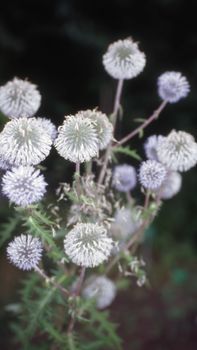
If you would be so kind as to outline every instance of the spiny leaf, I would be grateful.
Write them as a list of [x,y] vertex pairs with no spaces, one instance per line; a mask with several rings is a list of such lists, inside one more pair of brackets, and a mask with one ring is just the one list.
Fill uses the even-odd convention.
[[131,157],[139,161],[141,161],[142,160],[140,156],[138,154],[136,150],[129,149],[131,148],[127,146],[127,147],[118,146],[114,148],[113,151],[113,152],[117,153],[121,153]]

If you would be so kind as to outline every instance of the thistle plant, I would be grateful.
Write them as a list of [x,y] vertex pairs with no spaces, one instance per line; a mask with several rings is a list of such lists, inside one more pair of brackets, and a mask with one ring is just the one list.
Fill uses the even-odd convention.
[[[107,73],[118,82],[112,112],[109,116],[97,108],[79,111],[72,115],[65,116],[62,125],[56,126],[47,118],[35,116],[40,105],[41,97],[35,85],[17,78],[0,87],[0,109],[9,119],[0,134],[0,144],[1,192],[15,210],[15,215],[1,229],[2,243],[7,242],[7,260],[19,269],[29,271],[24,277],[17,320],[11,327],[21,349],[33,350],[37,345],[39,349],[64,350],[122,349],[122,342],[118,335],[117,325],[113,324],[106,309],[114,307],[122,280],[128,279],[129,289],[135,282],[139,288],[147,288],[149,277],[146,273],[146,262],[139,253],[139,246],[143,244],[145,232],[160,211],[164,201],[176,195],[181,189],[184,179],[180,173],[187,171],[197,164],[197,144],[192,136],[186,131],[172,130],[166,135],[153,135],[143,140],[145,154],[140,154],[129,147],[129,142],[137,136],[141,137],[150,124],[157,121],[167,104],[174,103],[187,96],[190,88],[186,78],[177,72],[164,72],[158,79],[158,96],[162,100],[160,106],[145,120],[121,139],[116,140],[116,128],[117,120],[124,111],[121,101],[123,84],[136,77],[143,72],[146,62],[146,56],[132,39],[128,38],[111,44],[103,56],[103,66]],[[73,181],[58,184],[55,193],[49,192],[42,170],[42,162],[48,157],[53,146],[60,161],[73,164]],[[121,161],[121,153],[128,157],[128,164]]]

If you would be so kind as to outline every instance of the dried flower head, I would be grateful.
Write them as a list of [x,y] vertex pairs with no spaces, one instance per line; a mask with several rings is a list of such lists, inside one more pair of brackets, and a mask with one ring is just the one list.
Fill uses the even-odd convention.
[[30,235],[26,235],[22,234],[14,239],[8,246],[7,249],[7,255],[10,262],[20,269],[25,270],[30,270],[36,268],[39,263],[40,259],[41,261],[42,253],[43,249],[41,241],[37,238],[33,237]]
[[172,130],[168,136],[160,140],[159,141],[157,147],[157,153],[159,161],[165,165],[170,170],[183,172],[188,170],[197,164],[197,144],[194,139],[192,135],[183,131],[178,131]]
[[112,280],[104,276],[96,276],[94,275],[92,276],[86,280],[82,291],[82,296],[87,299],[95,299],[97,308],[99,309],[103,309],[109,306],[113,301],[116,295],[116,287]]
[[97,266],[103,262],[108,259],[112,249],[113,243],[112,239],[108,237],[106,229],[102,226],[97,224],[87,223],[78,223],[66,236],[64,242],[64,246],[65,252],[68,256],[75,264],[87,267],[93,267]]
[[105,69],[109,75],[116,79],[130,79],[135,77],[140,74],[143,70],[146,63],[146,58],[144,53],[140,51],[138,47],[138,43],[132,42],[134,41],[130,38],[123,40],[119,40],[113,43],[109,46],[107,51],[103,57],[103,64]]
[[40,121],[41,125],[45,130],[48,134],[52,140],[54,142],[57,136],[57,130],[56,126],[52,123],[50,119],[45,118],[41,118],[39,117],[35,119],[38,121]]
[[25,207],[31,204],[39,202],[45,194],[47,184],[44,179],[44,175],[40,174],[40,170],[36,170],[31,166],[23,167],[25,166],[19,166],[19,167],[8,170],[5,174],[2,179],[2,191],[9,199],[13,203],[22,207]]
[[179,72],[175,72],[171,71],[173,72],[166,72],[161,75],[158,79],[158,93],[161,99],[170,103],[175,103],[179,101],[180,99],[185,98],[188,94],[190,90],[190,87],[188,82],[186,78]]
[[89,161],[92,157],[97,156],[99,149],[99,140],[96,129],[93,122],[89,118],[85,118],[81,116],[68,116],[64,122],[64,123],[58,130],[58,134],[57,138],[55,142],[55,146],[59,154],[63,157],[73,162],[80,162]]
[[158,189],[159,197],[162,199],[170,199],[174,196],[180,191],[182,184],[182,175],[177,172],[168,172],[166,178],[163,183],[159,190]]
[[114,169],[112,183],[113,187],[117,190],[123,192],[127,192],[133,189],[136,185],[136,172],[135,168],[129,165],[125,164],[121,165],[117,165]]
[[122,207],[122,208],[116,210],[114,218],[114,221],[111,226],[111,230],[112,237],[113,237],[119,240],[124,240],[128,238],[131,235],[136,232],[141,225],[142,224],[142,220],[140,216],[140,211],[133,207],[133,208],[126,207]]
[[165,167],[160,163],[154,160],[148,160],[143,162],[142,162],[139,173],[139,179],[142,186],[147,189],[154,190],[158,189],[162,184],[166,177],[166,172],[167,174]]
[[17,119],[14,119],[8,122],[5,126],[3,130],[0,134],[0,146],[1,152],[8,161],[16,166],[21,165],[34,165],[39,163],[47,157],[50,152],[52,141],[46,130],[42,127],[40,122],[34,118],[21,118]]
[[10,118],[31,117],[36,113],[40,106],[41,102],[41,96],[38,90],[37,91],[37,86],[25,80],[17,79],[19,78],[14,78],[13,80],[8,82],[3,86],[0,87],[0,108],[1,112]]
[[91,110],[81,111],[76,114],[76,117],[81,116],[89,119],[93,122],[96,129],[99,140],[99,149],[102,150],[106,148],[112,139],[113,135],[113,127],[105,113],[100,112],[95,109]]
[[159,135],[153,135],[149,137],[148,137],[145,143],[144,144],[144,148],[146,156],[149,159],[158,161],[157,151],[157,147],[158,141],[159,140],[163,138],[163,136]]

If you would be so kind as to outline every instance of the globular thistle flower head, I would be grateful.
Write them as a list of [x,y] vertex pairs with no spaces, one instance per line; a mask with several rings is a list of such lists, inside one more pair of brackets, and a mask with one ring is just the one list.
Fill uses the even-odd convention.
[[24,270],[31,270],[37,267],[42,257],[42,253],[43,249],[42,244],[39,238],[34,237],[30,235],[26,235],[22,234],[14,239],[12,242],[10,242],[7,248],[7,255],[10,262],[14,264],[17,268]]
[[9,170],[6,172],[2,179],[2,193],[9,198],[10,202],[22,207],[25,207],[31,204],[39,202],[43,197],[46,191],[47,184],[44,179],[44,175],[40,174],[40,170],[36,170],[31,166],[23,167],[25,166],[20,166]]
[[161,99],[170,103],[175,103],[179,101],[180,99],[185,98],[188,94],[190,90],[190,86],[187,80],[180,72],[176,72],[172,71],[173,72],[166,72],[161,75],[158,79],[158,93]]
[[21,118],[17,119],[14,119],[8,122],[5,126],[3,130],[0,134],[0,148],[1,152],[6,160],[7,160],[12,164],[17,166],[22,165],[34,165],[39,163],[45,159],[49,155],[52,143],[51,138],[48,133],[38,120],[34,118]]
[[135,42],[130,38],[122,40],[119,40],[113,43],[109,46],[107,51],[103,57],[103,64],[105,69],[109,75],[116,79],[130,79],[135,77],[140,74],[143,70],[145,66],[146,62],[146,58],[144,53],[140,51],[138,47],[138,43]]
[[1,112],[10,118],[31,117],[36,113],[40,106],[41,102],[41,96],[38,90],[37,91],[37,86],[25,80],[17,79],[19,78],[14,78],[13,80],[8,82],[3,86],[0,87],[0,108]]
[[111,232],[113,238],[115,238],[119,240],[124,240],[128,238],[130,236],[141,226],[142,222],[141,216],[140,215],[140,211],[138,210],[134,207],[130,208],[131,207],[122,207],[118,209],[117,209],[114,216],[114,221],[111,226],[110,232]]
[[104,276],[97,276],[93,275],[86,280],[84,286],[82,290],[82,296],[86,299],[95,299],[97,308],[99,309],[103,309],[107,307],[112,303],[115,298],[117,290],[115,285],[112,280],[103,275]]
[[158,189],[162,184],[166,177],[167,172],[164,166],[160,163],[154,160],[149,160],[142,162],[139,172],[139,179],[142,186],[147,189],[154,190]]
[[158,161],[157,150],[158,139],[159,140],[160,140],[164,137],[160,135],[153,135],[149,137],[148,137],[145,143],[144,144],[144,148],[146,156],[149,159]]
[[9,161],[6,160],[3,154],[0,153],[0,169],[3,170],[7,170],[11,168],[11,163],[10,165]]
[[107,236],[107,230],[101,225],[89,223],[78,223],[66,236],[64,242],[64,246],[65,252],[71,260],[73,262],[78,265],[86,267],[93,267],[97,266],[106,260],[107,260],[110,255],[113,245],[112,239]]
[[52,123],[50,119],[46,118],[43,118],[39,117],[35,119],[41,123],[41,127],[45,129],[45,130],[48,134],[49,136],[52,140],[54,142],[57,136],[57,130],[56,126]]
[[85,118],[81,115],[79,116],[68,116],[60,128],[59,126],[58,135],[55,141],[55,146],[59,154],[64,158],[76,163],[79,162],[81,163],[85,161],[89,161],[93,157],[97,156],[99,149],[99,140],[96,129],[93,122],[89,118]]
[[121,192],[127,192],[133,189],[136,185],[136,172],[135,168],[129,165],[125,164],[121,165],[117,165],[114,169],[112,183],[113,187],[117,190]]
[[194,139],[192,135],[186,132],[182,131],[178,131],[172,130],[168,136],[160,140],[159,141],[157,147],[157,153],[159,161],[162,163],[170,170],[183,172],[188,170],[197,164],[197,144]]
[[90,110],[82,111],[78,112],[76,116],[81,116],[89,119],[93,122],[96,129],[99,140],[99,149],[102,150],[106,148],[112,139],[113,135],[113,127],[107,116],[103,113],[94,109],[95,110]]
[[180,173],[171,171],[172,172],[168,172],[166,178],[163,183],[161,187],[158,190],[159,197],[162,199],[170,199],[174,196],[180,191],[182,184],[182,177]]

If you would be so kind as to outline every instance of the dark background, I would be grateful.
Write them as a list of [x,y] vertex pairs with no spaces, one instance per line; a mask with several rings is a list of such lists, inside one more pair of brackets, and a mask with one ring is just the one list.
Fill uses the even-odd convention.
[[[117,138],[135,126],[133,118],[146,118],[160,103],[157,95],[156,82],[158,75],[167,70],[181,71],[188,79],[191,85],[191,92],[188,98],[176,104],[167,106],[160,119],[146,131],[146,136],[156,133],[165,134],[173,128],[188,131],[197,137],[196,127],[197,109],[196,99],[197,93],[196,77],[197,73],[197,40],[196,23],[192,15],[196,13],[196,0],[101,0],[97,1],[75,0],[35,0],[13,1],[7,0],[0,3],[0,85],[15,77],[27,78],[38,85],[43,97],[42,106],[38,115],[51,118],[57,126],[62,122],[64,115],[74,113],[81,109],[99,107],[103,112],[111,113],[115,82],[105,72],[102,66],[102,56],[109,44],[115,40],[131,36],[140,43],[140,48],[147,54],[147,64],[144,71],[139,77],[125,83],[123,96],[124,116],[122,126],[118,125]],[[135,288],[133,283],[130,290],[119,295],[114,306],[113,319],[120,324],[119,333],[125,339],[124,348],[134,350],[146,350],[150,348],[154,350],[183,349],[193,350],[197,348],[197,293],[196,268],[197,222],[196,214],[197,206],[197,170],[193,169],[184,175],[183,191],[164,205],[155,223],[147,233],[147,242],[144,254],[147,259],[151,286],[150,290]],[[5,340],[8,333],[7,322],[9,318],[4,312],[4,305],[13,299],[14,290],[18,287],[18,274],[2,259],[0,270],[1,286],[0,296],[2,308],[0,314],[3,349],[12,349]],[[48,168],[47,175],[52,191],[58,182],[67,179],[72,165],[62,160],[53,152],[46,164]],[[8,214],[8,204],[1,198],[0,217],[3,222]],[[143,157],[142,143],[137,140],[130,145],[138,149]],[[2,116],[0,122],[2,126],[6,119]]]

